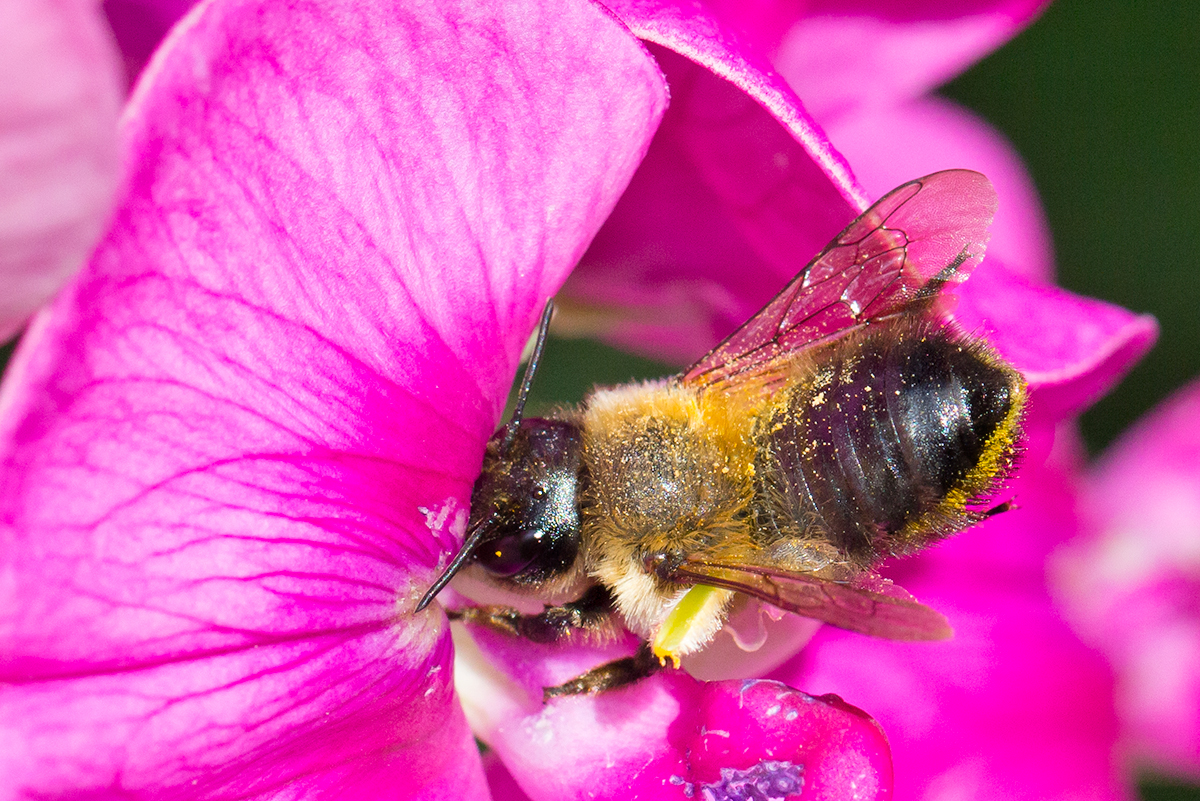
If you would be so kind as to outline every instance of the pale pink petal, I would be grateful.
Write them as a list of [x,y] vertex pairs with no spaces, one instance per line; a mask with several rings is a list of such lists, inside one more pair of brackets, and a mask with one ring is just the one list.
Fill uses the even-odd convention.
[[344,2],[299,6],[289,0],[234,0],[202,4],[170,38],[170,50],[151,62],[127,111],[129,182],[112,227],[87,269],[35,323],[17,352],[0,401],[0,797],[383,798],[486,798],[481,762],[450,686],[452,648],[438,609],[412,618],[411,606],[461,532],[466,499],[531,325],[618,197],[642,156],[666,101],[660,71],[627,31],[591,3],[465,2],[452,9]]
[[1069,545],[1058,561],[1059,586],[1081,634],[1107,654],[1118,672],[1117,702],[1129,750],[1136,759],[1162,770],[1200,779],[1200,384],[1192,383],[1122,438],[1105,456],[1088,480],[1084,507],[1091,525],[1087,534]]
[[1046,3],[1042,0],[982,0],[978,2],[934,2],[900,3],[876,0],[853,2],[827,0],[806,5],[804,16],[785,33],[773,57],[774,64],[802,98],[811,112],[824,123],[832,123],[836,118],[875,107],[891,105],[926,94],[1008,40],[1028,24]]
[[988,244],[987,261],[999,261],[1021,275],[1052,281],[1054,268],[1051,236],[1039,197],[1019,155],[997,130],[965,109],[938,97],[924,97],[910,102],[866,110],[831,122],[826,129],[839,150],[854,164],[856,174],[872,197],[878,197],[912,178],[947,169],[970,168],[986,175],[995,187],[999,201]]
[[478,632],[474,643],[459,638],[458,684],[476,731],[496,749],[531,800],[708,798],[726,801],[750,797],[747,786],[771,787],[777,797],[804,799],[882,799],[891,798],[891,761],[885,735],[866,714],[834,697],[815,698],[776,682],[762,680],[701,682],[674,670],[598,696],[574,696],[541,703],[541,687],[570,679],[580,671],[622,651],[620,647],[590,651],[539,646],[488,632]]
[[97,4],[91,0],[8,0],[0,5],[0,343],[17,333],[35,309],[51,297],[83,263],[106,224],[118,178],[117,117],[123,90],[116,50]]

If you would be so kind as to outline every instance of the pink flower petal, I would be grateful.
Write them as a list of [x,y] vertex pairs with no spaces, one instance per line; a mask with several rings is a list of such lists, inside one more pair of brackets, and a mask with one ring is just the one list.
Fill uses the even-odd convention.
[[531,801],[528,795],[522,790],[497,754],[493,751],[488,751],[483,756],[483,762],[488,782],[489,789],[493,801]]
[[1027,25],[1046,3],[1042,0],[983,0],[969,3],[931,2],[903,3],[869,1],[848,3],[832,0],[807,5],[806,14],[785,33],[773,59],[779,70],[818,119],[830,123],[844,114],[890,105],[923,95],[951,78],[984,55],[996,49]]
[[[747,175],[744,159],[775,167],[762,183],[801,191],[819,199],[841,196],[851,205],[862,209],[865,200],[847,165],[806,112],[790,86],[779,78],[771,64],[745,43],[713,11],[701,5],[677,0],[618,0],[610,6],[638,37],[678,54],[703,67],[704,71],[682,71],[676,76],[695,97],[684,103],[684,116],[698,124],[697,148],[710,157],[702,162],[726,192],[758,194],[761,185],[737,185]],[[781,152],[749,154],[740,152],[736,138],[754,133],[760,149],[765,135],[785,149]],[[784,218],[784,211],[761,205],[756,212]],[[831,186],[826,187],[811,178],[816,173],[822,173]],[[724,88],[713,76],[725,79],[740,91]],[[770,123],[771,118],[792,136],[786,137]],[[830,204],[811,202],[820,214]],[[797,187],[796,175],[806,178],[807,187]],[[790,156],[808,155],[795,164]],[[722,162],[720,158],[736,158],[733,164]],[[788,139],[795,139],[804,150],[799,149]]]
[[[1019,507],[893,568],[888,574],[922,601],[945,613],[956,631],[952,640],[935,643],[896,643],[874,640],[825,627],[801,655],[772,676],[812,692],[833,692],[871,711],[888,735],[895,755],[897,799],[959,797],[975,799],[1133,799],[1114,754],[1118,726],[1112,705],[1112,676],[1103,658],[1080,642],[1058,615],[1046,589],[1042,570],[1046,553],[1075,531],[1069,471],[1056,456],[1051,467],[1027,466],[1010,488]],[[1034,438],[1050,433],[1046,422],[1035,422]]]
[[116,120],[123,92],[117,53],[96,4],[88,0],[9,0],[0,7],[0,343],[16,334],[36,308],[47,300],[82,264],[101,233],[109,214],[118,176]]
[[[614,331],[611,318],[601,324],[614,341],[647,349],[649,335],[656,357],[686,361],[696,357],[761,305],[868,202],[842,158],[806,112],[793,92],[758,54],[746,47],[704,6],[651,0],[631,0],[610,6],[637,35],[650,42],[671,86],[672,103],[649,153],[625,195],[565,287],[566,298],[591,310],[618,311],[627,326]],[[581,316],[584,326],[596,316]]]
[[1117,701],[1128,747],[1134,757],[1159,769],[1200,779],[1200,439],[1200,383],[1193,382],[1115,444],[1089,478],[1084,499],[1091,529],[1061,553],[1057,572],[1060,588],[1080,633],[1108,655],[1118,673]]
[[594,650],[591,663],[566,649],[542,647],[481,631],[476,639],[483,651],[460,639],[459,683],[476,729],[497,751],[531,799],[576,799],[745,798],[746,785],[770,786],[781,799],[886,799],[891,794],[891,763],[886,737],[867,715],[832,696],[815,698],[779,683],[759,680],[700,682],[681,672],[663,673],[626,688],[594,696],[573,696],[541,704],[541,688],[548,682],[559,684],[621,649]]
[[449,686],[451,649],[440,613],[408,614],[442,554],[454,550],[467,496],[532,322],[611,208],[643,154],[666,101],[661,75],[635,38],[591,3],[465,2],[453,9],[379,3],[208,2],[185,20],[139,85],[128,111],[130,181],[112,228],[89,266],[22,340],[0,402],[0,796],[239,797],[484,798],[487,792],[477,752]]

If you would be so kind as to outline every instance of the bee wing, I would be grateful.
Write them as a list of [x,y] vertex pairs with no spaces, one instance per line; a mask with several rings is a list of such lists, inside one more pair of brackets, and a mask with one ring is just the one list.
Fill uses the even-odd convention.
[[990,225],[998,201],[989,179],[977,172],[951,169],[914,180],[894,189],[851,223],[760,311],[679,377],[682,383],[705,386],[745,375],[769,374],[788,354],[838,337],[864,324],[895,314],[913,301],[933,300],[947,283],[961,283],[983,257]]
[[721,564],[694,559],[686,561],[675,570],[672,577],[684,582],[717,586],[745,593],[765,601],[779,608],[841,628],[885,639],[910,641],[946,639],[953,635],[949,622],[941,613],[916,601],[906,590],[874,574],[862,573],[845,583],[819,578],[811,574],[764,566]]

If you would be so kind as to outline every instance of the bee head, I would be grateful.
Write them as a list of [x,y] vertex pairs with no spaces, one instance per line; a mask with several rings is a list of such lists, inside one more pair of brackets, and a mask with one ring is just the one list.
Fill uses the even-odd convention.
[[473,489],[468,527],[463,547],[417,605],[415,612],[424,609],[461,568],[474,563],[500,583],[522,587],[536,587],[571,572],[579,552],[581,530],[580,497],[588,478],[582,459],[582,432],[577,424],[564,420],[534,418],[515,421],[497,431],[487,444],[482,469]]
[[571,572],[579,552],[581,531],[580,498],[588,477],[582,459],[582,431],[577,423],[562,419],[523,418],[523,411],[546,340],[554,304],[549,300],[543,311],[534,348],[521,384],[511,421],[494,433],[487,444],[481,473],[473,487],[469,523],[462,548],[414,609],[421,612],[462,567],[474,563],[499,582],[520,587],[537,587]]
[[521,585],[539,584],[569,571],[578,555],[580,535],[580,495],[587,478],[582,459],[582,435],[577,424],[563,420],[533,418],[520,421],[514,430],[503,428],[492,437],[486,449],[482,470],[473,488],[468,531],[480,537],[473,545],[471,560],[493,576]]

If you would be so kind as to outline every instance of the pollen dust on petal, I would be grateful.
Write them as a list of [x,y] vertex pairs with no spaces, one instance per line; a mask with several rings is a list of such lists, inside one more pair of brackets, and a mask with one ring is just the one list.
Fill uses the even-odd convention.
[[[410,615],[438,573],[448,564],[465,533],[469,513],[455,497],[449,497],[433,507],[419,506],[415,509],[423,516],[426,527],[439,547],[437,566],[427,574],[420,570],[412,572],[406,584],[397,594],[396,607],[399,614]],[[435,641],[442,636],[445,621],[441,614],[416,615],[426,623],[420,628],[426,630],[428,640]]]
[[443,541],[448,537],[454,542],[461,542],[465,534],[468,517],[468,510],[460,505],[459,501],[454,497],[448,497],[440,504],[432,508],[421,506],[417,506],[417,511],[421,513],[424,518],[426,526],[436,540]]

